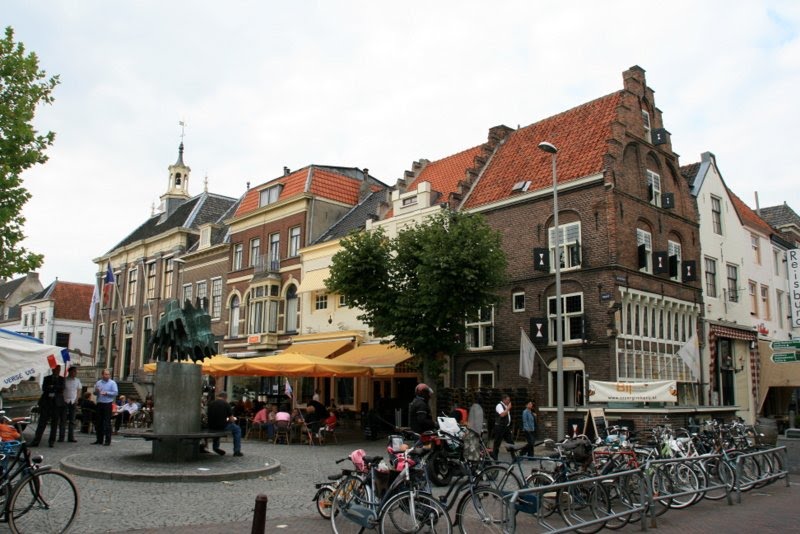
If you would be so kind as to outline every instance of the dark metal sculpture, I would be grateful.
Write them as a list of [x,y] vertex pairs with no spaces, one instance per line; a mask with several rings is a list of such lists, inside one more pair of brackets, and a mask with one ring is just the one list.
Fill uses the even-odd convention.
[[158,328],[152,335],[148,343],[148,352],[152,358],[161,361],[190,359],[195,362],[216,354],[216,340],[211,330],[211,318],[198,299],[195,307],[188,299],[181,308],[180,303],[174,299],[166,302],[166,310],[159,322]]

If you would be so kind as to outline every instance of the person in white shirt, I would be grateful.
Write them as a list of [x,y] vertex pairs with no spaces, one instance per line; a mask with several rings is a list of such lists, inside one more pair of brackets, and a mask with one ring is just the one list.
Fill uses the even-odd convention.
[[505,394],[501,397],[501,402],[496,405],[496,418],[493,432],[494,438],[493,446],[491,454],[494,460],[498,460],[500,442],[504,441],[510,444],[514,443],[510,432],[511,418],[511,400],[509,395]]
[[134,398],[129,398],[124,405],[119,408],[115,423],[115,431],[118,432],[122,424],[126,424],[127,425],[133,415],[139,411],[140,407]]
[[79,396],[82,390],[82,385],[80,381],[77,377],[77,368],[73,366],[68,369],[68,374],[65,380],[65,384],[63,394],[65,405],[64,409],[60,412],[59,425],[59,434],[58,441],[63,442],[65,438],[65,429],[69,442],[77,442],[74,436],[74,430],[76,410],[78,403]]

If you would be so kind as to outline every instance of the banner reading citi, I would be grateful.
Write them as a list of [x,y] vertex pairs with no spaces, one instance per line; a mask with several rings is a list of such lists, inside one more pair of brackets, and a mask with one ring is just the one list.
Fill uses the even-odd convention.
[[677,402],[677,381],[634,382],[606,382],[589,380],[589,402]]

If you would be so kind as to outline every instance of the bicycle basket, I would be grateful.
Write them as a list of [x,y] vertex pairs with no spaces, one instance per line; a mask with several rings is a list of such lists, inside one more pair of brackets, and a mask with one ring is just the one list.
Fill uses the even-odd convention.
[[464,442],[463,455],[465,460],[472,462],[476,462],[480,460],[481,455],[480,438],[473,433],[469,433],[464,436]]
[[401,472],[394,470],[390,470],[388,471],[375,471],[375,480],[376,496],[381,499],[390,486]]

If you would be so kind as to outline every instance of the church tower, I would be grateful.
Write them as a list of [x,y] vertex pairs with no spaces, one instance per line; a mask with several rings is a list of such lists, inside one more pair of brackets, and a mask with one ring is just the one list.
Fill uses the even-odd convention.
[[161,208],[164,216],[169,216],[178,207],[190,198],[188,187],[189,177],[191,170],[188,166],[184,164],[183,157],[184,147],[183,142],[181,142],[177,161],[168,167],[169,172],[168,187],[166,193],[161,196]]

